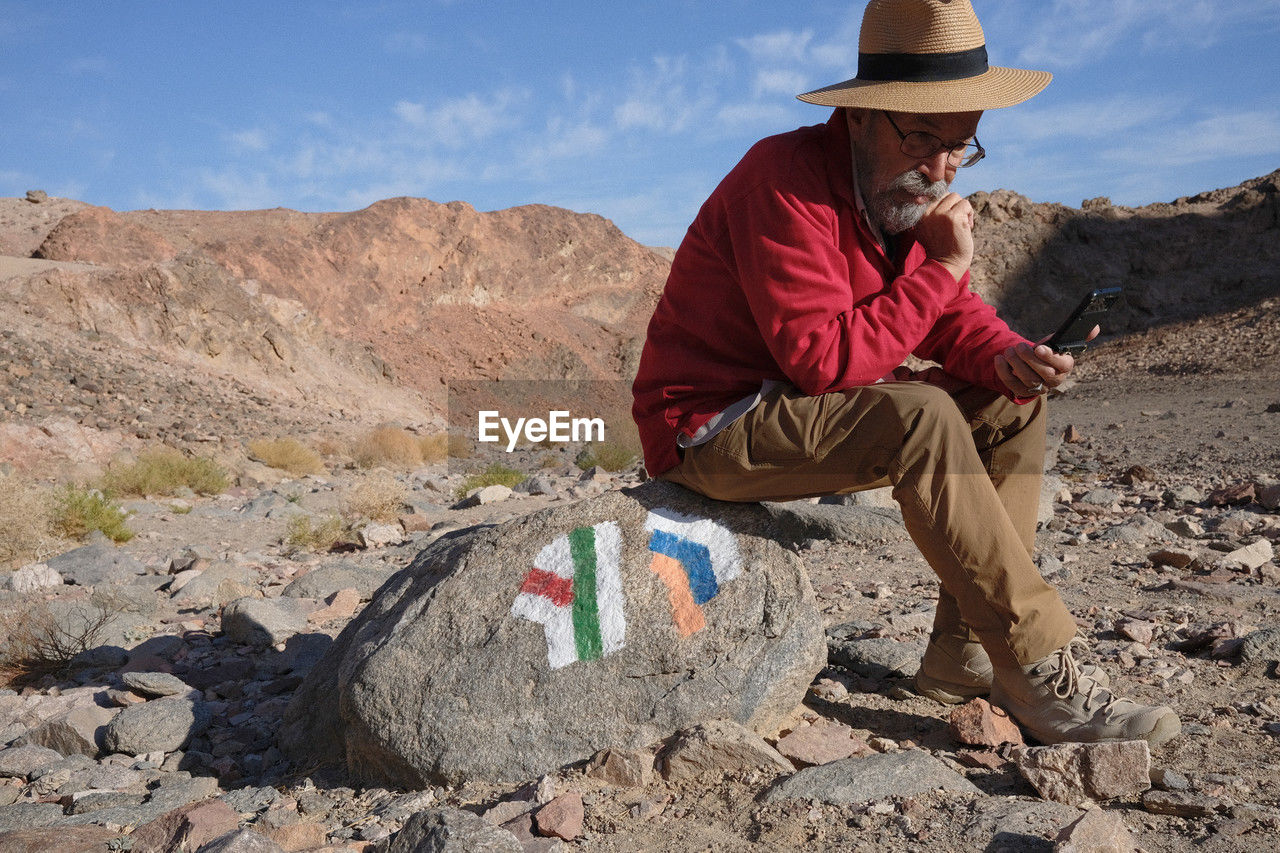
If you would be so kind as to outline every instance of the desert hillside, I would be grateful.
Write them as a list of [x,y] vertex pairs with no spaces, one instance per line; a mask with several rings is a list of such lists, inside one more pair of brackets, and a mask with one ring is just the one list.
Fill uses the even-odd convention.
[[[0,373],[1,447],[77,442],[81,459],[96,462],[130,442],[158,440],[188,445],[270,434],[338,435],[384,420],[424,429],[443,427],[449,381],[509,379],[614,379],[621,394],[635,367],[644,328],[669,266],[669,252],[640,246],[603,218],[540,205],[481,213],[466,204],[397,197],[348,213],[303,213],[285,209],[233,212],[147,210],[120,212],[32,192],[28,199],[0,199],[0,308],[6,316],[0,347],[7,368]],[[1250,308],[1260,299],[1280,294],[1280,175],[1279,171],[1235,187],[1135,209],[1090,199],[1082,209],[1036,203],[1006,190],[971,197],[979,215],[974,286],[1026,336],[1042,336],[1090,288],[1123,284],[1127,295],[1107,334],[1139,332]],[[1250,351],[1261,359],[1274,349],[1274,340],[1257,330]],[[61,419],[59,440],[30,431],[50,418]]]

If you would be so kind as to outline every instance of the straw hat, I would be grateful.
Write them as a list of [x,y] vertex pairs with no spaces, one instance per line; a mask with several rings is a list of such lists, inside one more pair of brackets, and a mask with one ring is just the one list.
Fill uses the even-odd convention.
[[1053,77],[1047,72],[988,66],[984,34],[969,0],[871,0],[865,11],[860,32],[858,77],[797,96],[801,101],[835,107],[856,107],[916,113],[966,112],[1008,107],[1028,99],[1043,89]]

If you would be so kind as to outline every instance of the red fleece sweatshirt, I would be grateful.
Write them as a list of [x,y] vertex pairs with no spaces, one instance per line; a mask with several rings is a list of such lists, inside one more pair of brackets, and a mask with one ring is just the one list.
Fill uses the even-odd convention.
[[914,241],[899,246],[896,262],[888,258],[856,209],[849,134],[838,109],[828,122],[767,138],[754,145],[704,204],[677,251],[666,286],[650,322],[633,391],[633,415],[639,428],[647,470],[656,475],[678,464],[677,433],[691,435],[724,407],[759,390],[764,380],[786,380],[808,396],[870,384],[892,371],[910,353],[940,363],[947,373],[1007,394],[994,369],[994,356],[1022,340],[968,286],[968,274],[959,284]]

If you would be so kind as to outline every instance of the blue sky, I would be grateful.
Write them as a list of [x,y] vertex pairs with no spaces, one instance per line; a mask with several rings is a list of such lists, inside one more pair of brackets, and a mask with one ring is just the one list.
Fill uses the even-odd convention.
[[[0,100],[7,120],[0,149],[0,196],[18,196],[34,188],[122,210],[144,208],[352,210],[393,195],[463,200],[485,210],[537,202],[602,214],[642,243],[676,246],[704,197],[756,139],[826,118],[827,110],[795,101],[794,94],[854,76],[862,2],[723,0],[647,2],[420,0],[413,2],[239,2],[0,0]],[[989,159],[960,175],[956,191],[1003,188],[1075,206],[1094,195],[1137,205],[1229,186],[1280,167],[1280,0],[975,0],[993,63],[1050,70],[1056,79],[1043,94],[1021,106],[988,113],[978,131]]]

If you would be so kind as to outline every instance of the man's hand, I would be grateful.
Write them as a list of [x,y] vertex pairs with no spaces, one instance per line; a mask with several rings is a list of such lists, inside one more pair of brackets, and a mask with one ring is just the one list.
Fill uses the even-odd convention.
[[[1016,397],[1035,397],[1061,385],[1074,368],[1074,359],[1070,354],[1057,354],[1042,342],[1034,346],[1024,343],[1009,348],[995,357],[995,367],[998,376]],[[1085,340],[1091,340],[1099,334],[1100,328],[1096,325]]]
[[924,247],[927,257],[937,261],[946,267],[958,283],[971,266],[974,250],[973,234],[974,212],[969,202],[956,193],[949,193],[931,204],[911,231],[912,236]]

